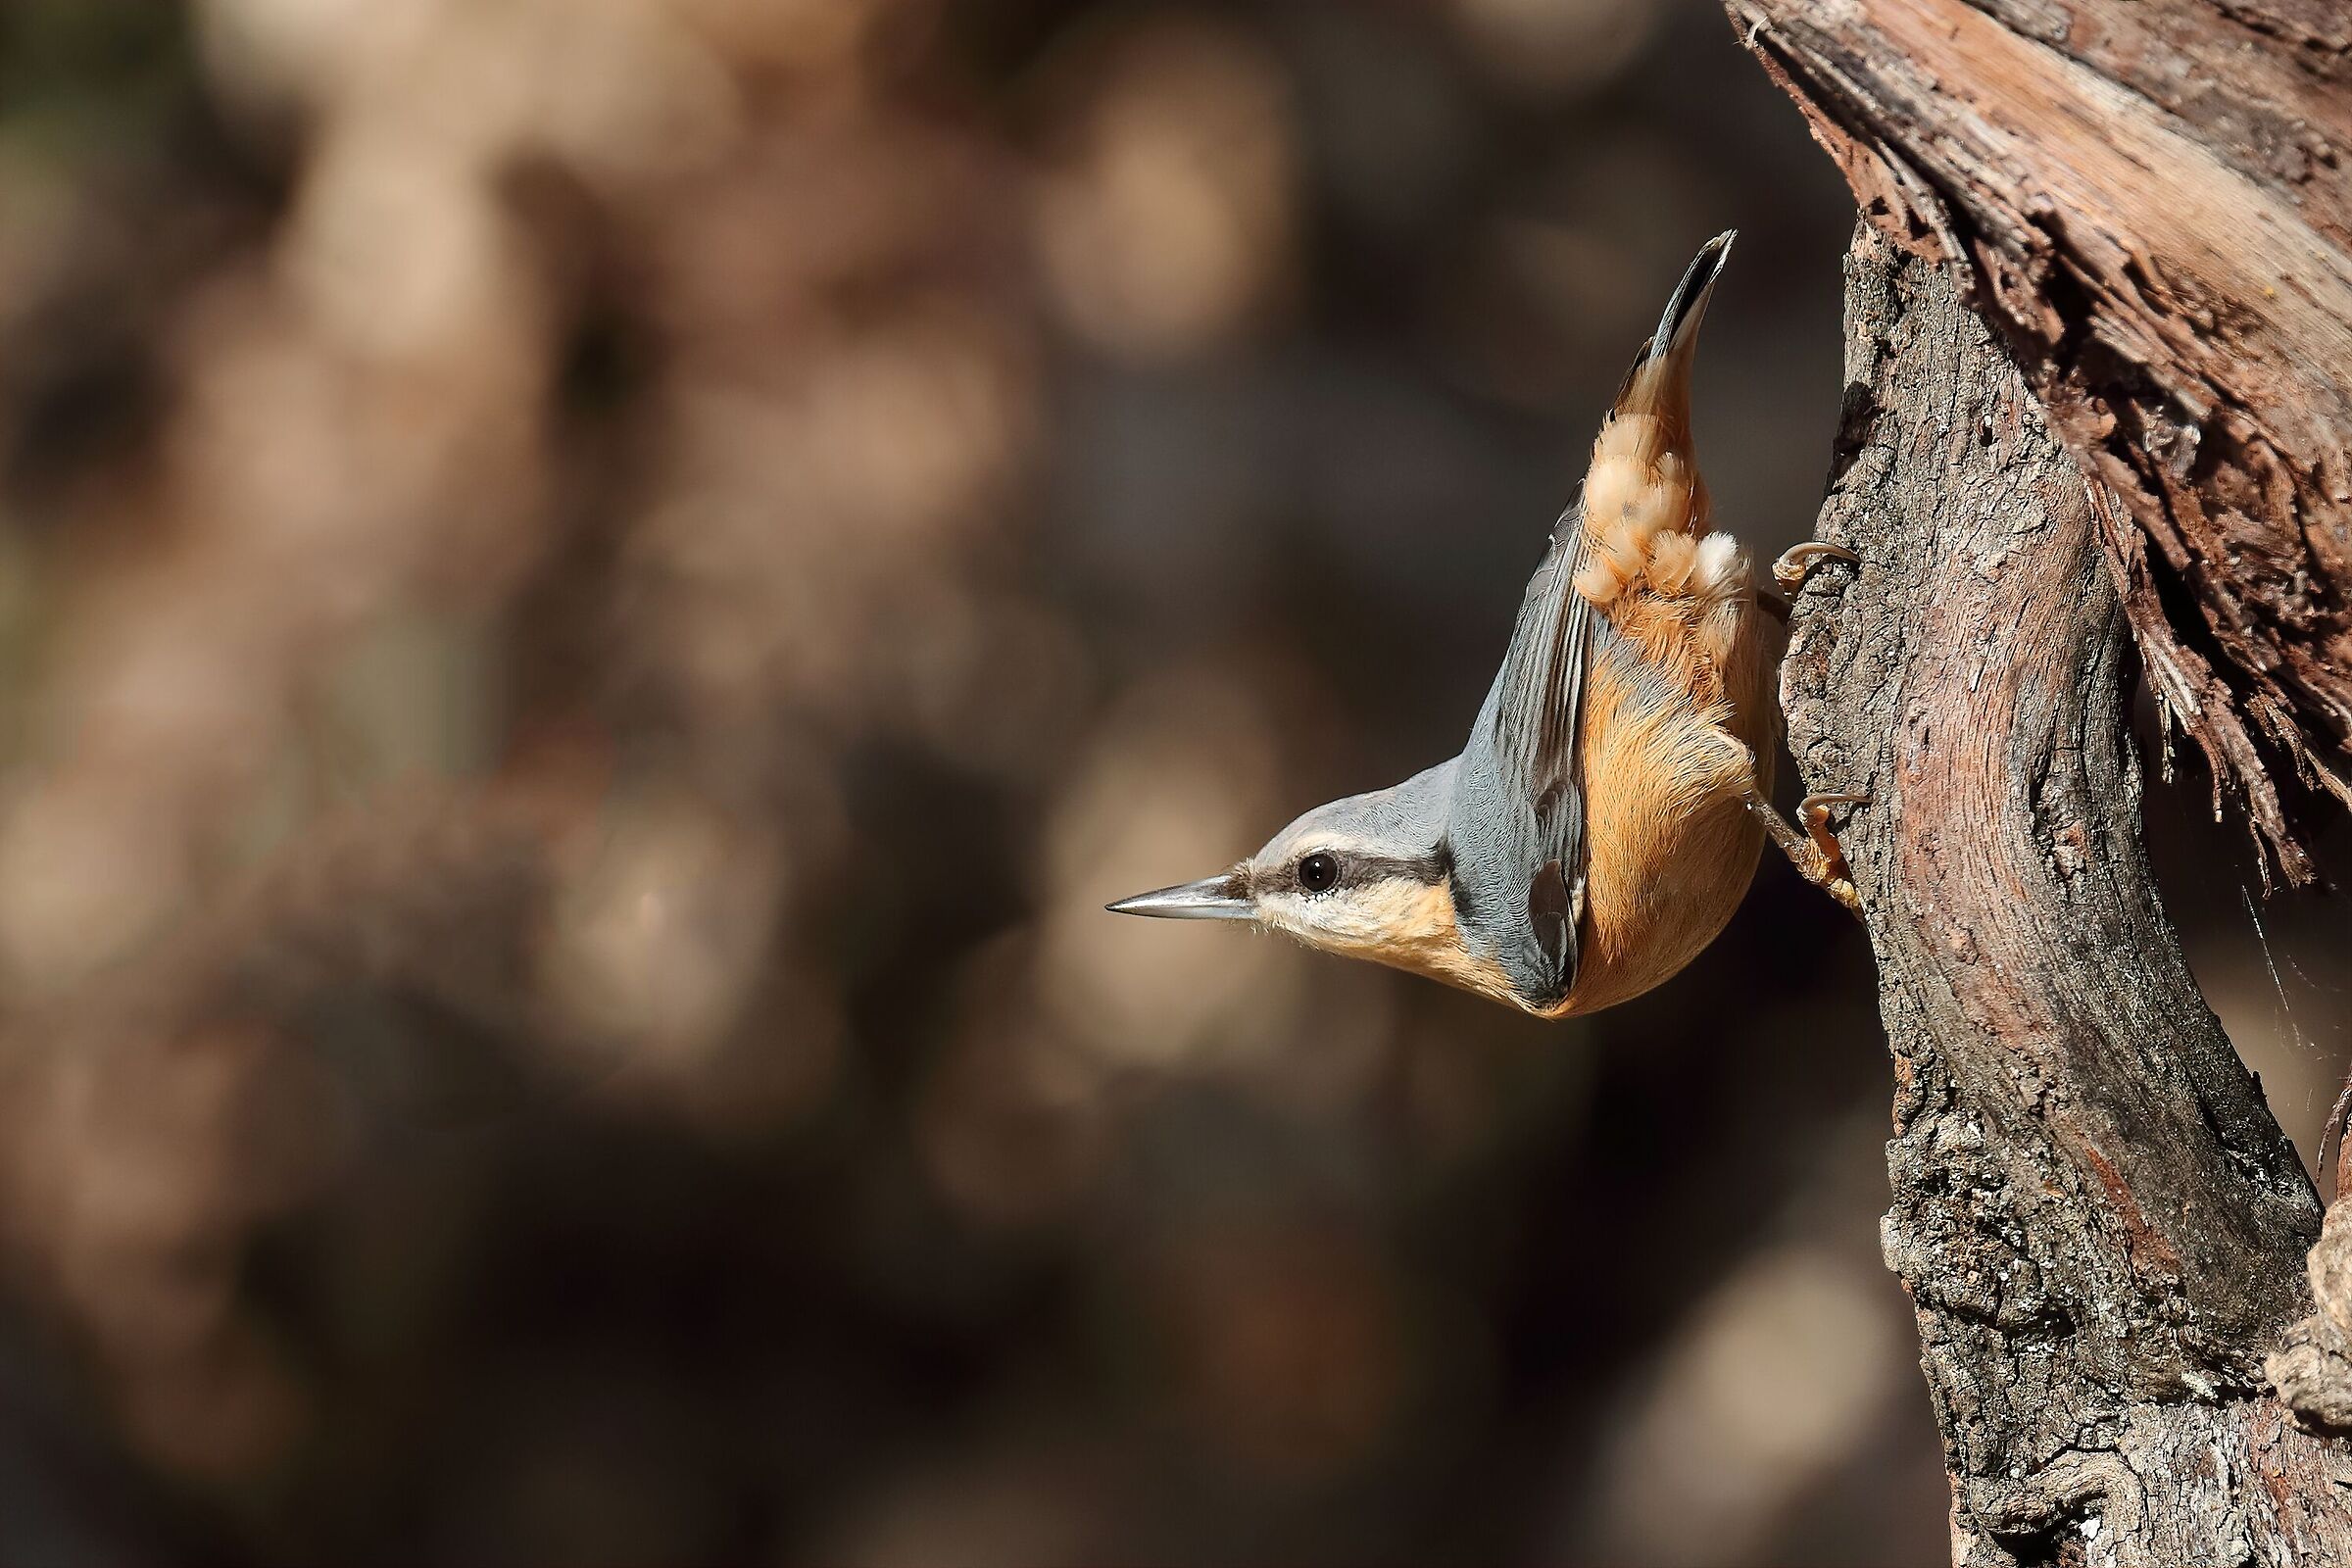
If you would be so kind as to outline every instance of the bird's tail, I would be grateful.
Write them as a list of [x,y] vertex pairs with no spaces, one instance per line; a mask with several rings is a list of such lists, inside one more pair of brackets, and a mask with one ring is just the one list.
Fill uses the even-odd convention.
[[1584,488],[1584,563],[1576,576],[1577,589],[1595,604],[1608,606],[1639,583],[1673,597],[1707,596],[1744,574],[1745,564],[1729,536],[1706,540],[1710,508],[1691,443],[1689,391],[1691,363],[1703,313],[1736,235],[1729,230],[1708,242],[1692,260],[1628,376],[1595,442]]
[[1654,333],[1646,340],[1622,385],[1613,410],[1613,417],[1643,414],[1658,422],[1661,448],[1672,451],[1688,445],[1690,432],[1690,378],[1698,333],[1710,296],[1731,251],[1738,231],[1728,230],[1707,242],[1693,258],[1666,306]]

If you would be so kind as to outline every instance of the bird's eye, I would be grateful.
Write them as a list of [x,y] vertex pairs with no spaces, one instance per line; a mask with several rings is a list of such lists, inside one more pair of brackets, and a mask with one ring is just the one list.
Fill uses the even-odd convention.
[[1340,876],[1340,866],[1336,858],[1328,853],[1318,852],[1307,856],[1298,862],[1297,875],[1299,885],[1307,893],[1322,893],[1335,886]]

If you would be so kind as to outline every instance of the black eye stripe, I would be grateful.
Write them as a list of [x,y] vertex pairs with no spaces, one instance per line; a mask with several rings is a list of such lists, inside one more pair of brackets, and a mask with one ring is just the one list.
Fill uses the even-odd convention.
[[1427,855],[1407,857],[1379,856],[1325,850],[1312,851],[1291,863],[1291,874],[1296,885],[1306,894],[1319,894],[1341,886],[1357,887],[1388,881],[1402,881],[1432,886],[1447,882],[1450,872],[1450,854],[1443,847]]
[[1350,874],[1364,880],[1396,879],[1434,886],[1447,880],[1451,871],[1450,855],[1433,851],[1429,854],[1409,857],[1362,857],[1350,863]]

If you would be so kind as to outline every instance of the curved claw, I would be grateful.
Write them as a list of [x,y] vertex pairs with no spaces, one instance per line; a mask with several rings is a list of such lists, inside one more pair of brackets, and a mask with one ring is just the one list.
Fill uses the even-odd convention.
[[1861,915],[1863,906],[1842,851],[1828,825],[1828,812],[1832,806],[1869,804],[1871,795],[1860,792],[1811,794],[1799,803],[1798,815],[1805,827],[1801,834],[1759,796],[1751,795],[1747,803],[1763,821],[1768,835],[1805,879],[1819,887],[1849,911]]
[[1868,805],[1873,797],[1867,792],[1828,792],[1806,796],[1798,805],[1798,813],[1808,835],[1813,853],[1819,857],[1818,875],[1807,874],[1848,909],[1858,915],[1862,912],[1858,893],[1854,888],[1842,850],[1828,824],[1829,808],[1838,805]]
[[1821,541],[1807,541],[1794,546],[1782,554],[1772,565],[1772,575],[1784,592],[1793,595],[1801,588],[1809,573],[1825,560],[1837,560],[1858,567],[1861,560],[1856,554],[1839,546]]

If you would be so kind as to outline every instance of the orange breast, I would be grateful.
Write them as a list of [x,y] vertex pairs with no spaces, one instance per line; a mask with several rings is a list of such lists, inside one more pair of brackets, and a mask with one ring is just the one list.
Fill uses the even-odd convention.
[[1642,648],[1630,639],[1613,639],[1597,654],[1588,680],[1583,732],[1588,882],[1580,966],[1574,990],[1548,1017],[1590,1012],[1638,996],[1678,972],[1722,931],[1751,881],[1763,841],[1761,825],[1743,804],[1751,771],[1760,794],[1769,792],[1778,738],[1778,712],[1768,686],[1781,644],[1780,627],[1750,604],[1718,664],[1691,650]]

